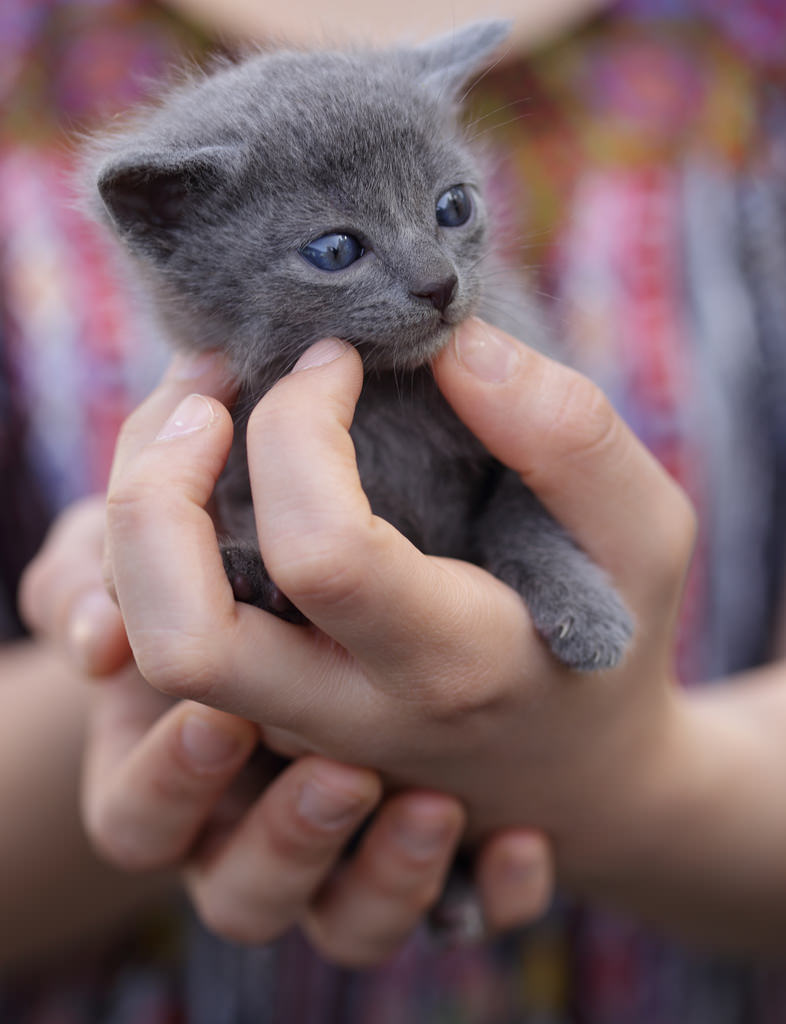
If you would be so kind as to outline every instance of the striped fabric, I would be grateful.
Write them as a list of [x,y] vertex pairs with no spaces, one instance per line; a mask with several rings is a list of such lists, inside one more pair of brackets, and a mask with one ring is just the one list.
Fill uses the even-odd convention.
[[[161,75],[179,47],[194,53],[200,42],[155,6],[134,0],[4,0],[0,4],[0,640],[17,635],[22,629],[15,612],[16,582],[55,513],[74,498],[104,488],[118,425],[151,387],[164,358],[159,333],[143,312],[114,254],[74,207],[71,180],[73,161],[68,141],[76,129],[87,128],[142,96],[144,75]],[[181,925],[167,913],[95,951],[69,955],[65,962],[0,982],[1,1024],[179,1024],[183,1023]]]
[[[510,258],[533,273],[567,357],[597,378],[645,443],[687,489],[700,512],[701,534],[687,590],[677,653],[682,681],[692,686],[766,659],[784,555],[786,422],[786,8],[781,0],[624,0],[578,32],[528,61],[487,74],[473,93],[473,127],[492,149],[500,234]],[[175,45],[176,26],[157,9],[133,0],[5,0],[0,6],[0,474],[0,567],[6,595],[0,629],[14,630],[11,596],[25,543],[31,549],[47,514],[103,482],[116,425],[149,384],[161,359],[158,339],[126,288],[116,283],[113,257],[63,199],[68,159],[59,142],[62,123],[90,123],[97,94],[108,111],[130,100],[137,71],[155,71]],[[493,1024],[780,1024],[786,1020],[786,985],[779,971],[690,954],[625,920],[558,902],[544,923],[476,951],[437,951],[421,933],[385,968],[360,974],[329,968],[294,934],[265,950],[240,951],[193,928],[183,961],[186,995],[181,1003],[177,958],[146,937],[92,962],[0,991],[0,1020],[21,1024],[175,1024]]]

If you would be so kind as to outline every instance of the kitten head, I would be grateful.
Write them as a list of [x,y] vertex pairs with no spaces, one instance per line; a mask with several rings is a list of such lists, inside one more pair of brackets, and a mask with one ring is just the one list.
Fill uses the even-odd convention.
[[131,128],[103,140],[96,149],[98,209],[142,267],[178,345],[200,349],[218,347],[228,351],[241,379],[252,386],[285,372],[307,346],[323,336],[337,336],[356,344],[369,368],[413,367],[430,359],[449,337],[452,327],[474,312],[481,292],[486,221],[478,166],[458,124],[458,92],[481,66],[509,32],[507,22],[483,22],[419,47],[381,52],[335,53],[282,52],[258,55],[178,88]]

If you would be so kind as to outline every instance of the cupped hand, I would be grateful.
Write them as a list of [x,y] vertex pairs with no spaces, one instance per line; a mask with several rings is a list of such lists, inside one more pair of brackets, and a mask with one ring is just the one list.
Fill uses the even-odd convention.
[[[130,870],[180,867],[199,914],[214,931],[237,941],[263,942],[299,921],[327,958],[355,965],[377,962],[394,952],[438,896],[463,827],[464,815],[458,800],[426,789],[403,792],[382,800],[379,778],[365,769],[309,755],[286,767],[267,763],[258,746],[259,728],[245,719],[187,701],[173,702],[149,687],[133,665],[122,617],[104,584],[105,496],[97,495],[75,504],[60,516],[23,579],[19,600],[26,620],[39,636],[59,646],[84,673],[101,681],[93,690],[88,728],[83,799],[87,827],[96,845],[111,862]],[[490,931],[526,922],[541,912],[550,895],[550,862],[543,838],[519,829],[491,837],[479,854],[477,872],[479,892]],[[229,400],[219,361],[177,361],[145,407],[155,419],[196,386]],[[340,859],[348,839],[364,819],[370,819],[353,856]]]
[[484,571],[469,564],[425,556],[371,510],[359,482],[349,428],[362,380],[361,362],[353,348],[331,340],[318,343],[259,403],[248,426],[249,464],[260,548],[271,578],[312,624],[304,629],[235,601],[224,573],[207,505],[231,444],[232,422],[222,403],[203,395],[188,396],[164,423],[161,408],[143,407],[130,419],[120,443],[107,506],[111,573],[136,660],[151,685],[174,697],[195,700],[260,723],[267,742],[289,753],[314,753],[373,768],[391,785],[424,787],[458,795],[468,812],[470,836],[525,822],[551,832],[568,875],[586,868],[597,848],[605,855],[644,787],[651,787],[675,722],[671,666],[672,631],[696,527],[686,497],[628,431],[596,387],[586,379],[476,320],[464,325],[433,367],[440,387],[458,414],[496,456],[515,469],[595,561],[607,570],[637,619],[637,635],[622,666],[582,677],[557,664],[538,641],[519,596]]

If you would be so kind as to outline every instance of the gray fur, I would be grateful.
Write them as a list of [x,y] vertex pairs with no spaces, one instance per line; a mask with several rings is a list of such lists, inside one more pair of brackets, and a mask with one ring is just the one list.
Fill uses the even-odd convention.
[[[198,349],[225,348],[244,389],[235,414],[240,426],[255,401],[319,338],[338,335],[356,345],[363,358],[367,376],[352,429],[363,484],[375,511],[391,521],[427,553],[474,559],[520,591],[537,628],[557,657],[572,668],[591,669],[617,664],[632,633],[631,618],[603,574],[579,550],[515,476],[492,459],[456,418],[434,386],[428,364],[461,321],[475,313],[537,346],[544,345],[538,316],[521,288],[507,287],[488,243],[482,165],[460,130],[458,93],[505,39],[508,23],[484,21],[422,46],[379,52],[278,52],[262,54],[181,84],[122,130],[101,140],[92,150],[93,210],[121,239],[151,290],[176,347]],[[221,525],[235,541],[223,543],[225,561],[238,597],[296,619],[258,561],[241,430],[219,493]],[[299,248],[332,230],[355,234],[369,250],[356,263],[336,273],[317,269],[304,260]],[[440,227],[435,220],[435,202],[448,188],[466,185],[475,203],[472,217],[461,227]],[[442,311],[417,292],[456,276],[455,297]]]

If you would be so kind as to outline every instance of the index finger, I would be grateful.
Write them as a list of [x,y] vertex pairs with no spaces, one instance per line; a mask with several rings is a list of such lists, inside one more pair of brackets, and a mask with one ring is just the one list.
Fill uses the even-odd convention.
[[[176,354],[155,389],[129,416],[124,423],[117,441],[108,487],[109,494],[135,455],[152,440],[168,415],[190,394],[198,393],[215,397],[224,404],[232,402],[238,387],[233,381],[225,358],[219,351],[208,351],[197,355]],[[103,573],[105,588],[116,601],[114,574],[109,547],[105,545],[103,555]]]
[[180,401],[193,392],[212,396],[226,405],[234,398],[238,386],[233,382],[225,357],[217,351],[209,351],[198,355],[176,354],[157,386],[139,407],[126,419],[119,436],[115,452],[109,486],[122,473],[130,458],[144,445],[151,441],[168,415]]
[[387,521],[373,513],[362,487],[349,430],[361,384],[361,360],[353,347],[312,349],[291,374],[277,383],[253,412],[247,432],[249,465],[258,537],[263,560],[274,582],[309,619],[369,667],[384,666],[385,686],[395,688],[398,679],[410,694],[432,685],[433,666],[449,656],[458,671],[463,649],[476,672],[478,636],[487,642],[490,661],[518,627],[523,637],[528,625],[512,592],[477,568],[426,556]]

